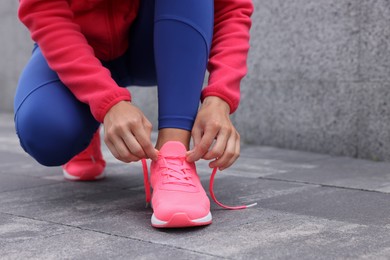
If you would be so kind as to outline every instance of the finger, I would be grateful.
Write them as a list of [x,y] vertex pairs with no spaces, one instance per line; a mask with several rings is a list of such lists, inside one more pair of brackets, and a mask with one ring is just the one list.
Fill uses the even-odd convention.
[[224,168],[224,167],[230,159],[234,156],[235,146],[234,142],[233,142],[229,140],[226,148],[222,156],[213,161],[209,163],[210,168],[214,168],[216,167],[220,169]]
[[157,154],[152,144],[148,139],[147,137],[136,134],[136,136],[134,138],[135,145],[131,148],[131,152],[141,158],[150,158],[154,160],[157,158]]
[[239,153],[239,145],[237,148],[237,139],[235,135],[234,135],[229,138],[229,139],[225,150],[222,156],[215,160],[208,165],[212,168],[218,167],[221,170],[225,169],[231,165],[238,157]]
[[137,161],[141,159],[131,154],[127,147],[124,143],[122,139],[118,138],[119,139],[114,139],[114,141],[106,141],[106,143],[107,145],[114,157],[121,161],[128,163],[128,162]]
[[[119,139],[115,144],[116,150],[118,151],[120,158],[118,159],[124,162],[129,162],[141,160],[139,159],[144,157],[140,156],[138,154],[134,153],[130,150],[129,149],[127,145],[123,139]],[[133,145],[132,147],[134,147]]]
[[217,136],[214,145],[211,150],[206,153],[202,158],[206,160],[209,160],[218,158],[222,156],[226,148],[231,132],[231,130],[230,129],[226,129],[220,131]]
[[198,127],[194,127],[191,134],[192,134],[193,142],[194,142],[194,146],[195,146],[199,145],[200,141],[201,141],[203,132],[202,133],[202,128]]
[[134,130],[134,134],[136,139],[140,145],[146,157],[147,158],[151,158],[152,160],[156,160],[157,158],[157,153],[153,145],[152,146],[151,137],[152,125],[149,121],[145,119],[144,123],[143,128],[138,128]]
[[[129,133],[124,134],[123,138],[123,142],[125,146],[125,148],[129,153],[130,154],[139,158],[145,158],[146,156],[145,152],[144,151],[136,138],[131,132],[127,132]],[[119,144],[117,145],[121,147],[120,148],[124,148]],[[117,147],[118,151],[119,149],[119,147]]]
[[193,141],[194,147],[193,149],[187,152],[187,161],[192,162],[197,161],[193,159],[195,159],[194,152],[195,147],[198,146],[202,138],[202,132],[201,128],[196,126],[196,123],[195,126],[193,128],[191,133]]
[[214,129],[210,129],[210,130],[205,131],[204,135],[201,138],[200,142],[195,146],[193,150],[190,154],[189,157],[189,161],[191,162],[196,161],[203,157],[208,151],[212,144],[217,134],[219,132]]
[[116,149],[114,145],[107,139],[105,139],[105,142],[108,148],[113,156],[118,159],[119,158],[119,154]]
[[236,142],[236,153],[234,157],[232,157],[230,161],[224,166],[220,168],[221,171],[228,168],[239,158],[240,154],[240,143],[239,138]]

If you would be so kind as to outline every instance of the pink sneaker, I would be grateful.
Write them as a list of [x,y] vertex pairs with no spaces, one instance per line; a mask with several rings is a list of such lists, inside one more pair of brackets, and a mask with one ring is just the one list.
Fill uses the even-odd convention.
[[210,212],[210,202],[202,186],[199,178],[196,172],[195,164],[186,162],[186,148],[182,143],[170,141],[166,143],[160,150],[158,160],[151,163],[151,185],[153,189],[152,202],[154,212],[151,219],[152,226],[160,228],[185,227],[207,225],[212,222],[212,216]]
[[[159,228],[188,227],[212,224],[212,216],[210,212],[210,202],[200,182],[194,163],[188,163],[186,160],[186,150],[183,144],[179,142],[168,142],[160,149],[158,161],[151,163],[151,181],[153,189],[152,205],[154,212],[151,219],[152,226]],[[236,210],[249,208],[257,205],[257,203],[247,205],[235,206],[228,206],[222,203],[217,200],[213,190],[215,176],[218,168],[214,168],[211,175],[209,190],[212,198],[216,204],[225,209]],[[147,163],[144,158],[142,161],[143,166],[146,200],[147,206],[151,199]]]
[[76,181],[89,181],[96,180],[104,178],[104,170],[106,163],[104,160],[101,151],[99,130],[94,135],[88,147],[83,151],[71,159],[69,162],[62,166],[65,179]]

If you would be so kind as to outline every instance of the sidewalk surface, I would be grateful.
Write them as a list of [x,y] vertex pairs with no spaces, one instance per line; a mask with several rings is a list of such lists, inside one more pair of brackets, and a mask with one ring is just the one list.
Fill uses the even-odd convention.
[[[14,132],[12,116],[2,114],[0,121],[0,259],[227,259],[390,259],[390,163],[374,162],[265,147],[243,146],[241,158],[232,168],[217,174],[215,190],[218,199],[227,204],[234,204],[258,202],[257,207],[239,211],[224,210],[212,203],[213,224],[202,228],[167,230],[157,230],[150,226],[151,209],[145,209],[141,163],[124,164],[114,159],[104,147],[104,153],[108,163],[106,170],[108,177],[103,181],[83,183],[64,181],[59,167],[47,168],[36,163],[21,150]],[[204,161],[197,166],[204,185],[208,187],[210,171]]]

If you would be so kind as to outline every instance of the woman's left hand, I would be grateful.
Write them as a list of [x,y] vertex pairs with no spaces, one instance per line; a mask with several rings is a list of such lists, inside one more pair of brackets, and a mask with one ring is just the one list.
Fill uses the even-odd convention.
[[212,160],[209,165],[212,169],[218,166],[219,170],[223,170],[231,166],[239,156],[240,152],[240,136],[230,120],[230,106],[223,100],[214,96],[208,96],[204,101],[197,115],[192,131],[192,136],[194,143],[194,148],[187,153],[187,161],[192,162],[199,160],[201,158],[208,160]]

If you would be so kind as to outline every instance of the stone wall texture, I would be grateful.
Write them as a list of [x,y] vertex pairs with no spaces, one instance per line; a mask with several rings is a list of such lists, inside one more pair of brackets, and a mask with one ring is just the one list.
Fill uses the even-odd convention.
[[[242,100],[239,109],[232,117],[241,134],[243,142],[292,149],[378,160],[390,161],[390,0],[254,0],[255,10],[251,32],[251,48],[248,61],[249,67],[248,76],[242,81]],[[0,1],[0,38],[2,44],[0,66],[0,112],[12,111],[12,100],[18,76],[31,51],[31,42],[27,32],[16,18],[17,1]],[[156,126],[157,122],[156,88],[130,88],[134,96],[135,103],[143,108]]]

